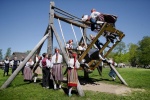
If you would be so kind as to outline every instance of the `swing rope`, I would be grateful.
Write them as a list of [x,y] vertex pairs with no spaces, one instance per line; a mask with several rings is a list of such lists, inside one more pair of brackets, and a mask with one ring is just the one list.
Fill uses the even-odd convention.
[[72,23],[71,24],[72,30],[74,34],[74,36],[78,47],[78,42],[75,31],[74,30]]
[[86,41],[84,37],[83,31],[80,26],[80,31],[81,31],[84,42],[85,46],[87,47]]
[[62,29],[59,18],[58,17],[59,28],[60,26],[61,34],[65,45],[66,47],[66,42],[64,37],[64,33],[63,33]]

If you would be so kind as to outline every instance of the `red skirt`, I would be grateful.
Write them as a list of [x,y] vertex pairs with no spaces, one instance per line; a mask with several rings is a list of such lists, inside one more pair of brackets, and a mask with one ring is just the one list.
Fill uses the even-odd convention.
[[73,68],[74,69],[68,69],[68,86],[74,87],[78,87],[77,86],[78,79],[77,70]]

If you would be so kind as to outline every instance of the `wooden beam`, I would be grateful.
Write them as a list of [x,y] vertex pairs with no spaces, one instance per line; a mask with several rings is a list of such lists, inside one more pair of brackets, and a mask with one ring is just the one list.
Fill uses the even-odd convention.
[[71,24],[71,22],[73,26],[74,25],[78,27],[84,28],[88,27],[86,25],[78,23],[72,20],[70,20],[66,18],[60,16],[56,14],[54,14],[54,18],[58,19],[58,17],[60,21],[61,20],[67,23]]
[[104,24],[99,32],[92,42],[88,47],[83,53],[79,59],[78,58],[79,62],[81,62],[81,61],[86,55],[94,44],[97,40],[102,34],[107,26],[107,23],[104,23]]
[[110,66],[112,69],[113,69],[120,80],[124,85],[128,86],[128,84],[126,82],[119,73],[111,63]]
[[48,54],[52,54],[53,48],[53,32],[50,25],[53,24],[54,24],[54,8],[52,7],[56,4],[54,2],[50,2],[50,7],[49,20],[49,28],[48,26],[49,30],[48,31],[49,35],[48,39],[47,52]]
[[5,82],[1,87],[1,89],[7,88],[9,84],[13,81],[18,74],[25,64],[33,55],[40,46],[47,38],[49,34],[48,34],[44,36],[40,41],[32,50],[28,55],[23,61],[17,68],[13,73]]
[[[104,50],[108,45],[110,42],[111,41],[107,41],[104,45],[99,51],[99,53],[103,53],[101,52],[104,51]],[[92,63],[93,65],[94,60],[91,60],[88,64],[90,67]],[[94,70],[93,68],[92,70]]]

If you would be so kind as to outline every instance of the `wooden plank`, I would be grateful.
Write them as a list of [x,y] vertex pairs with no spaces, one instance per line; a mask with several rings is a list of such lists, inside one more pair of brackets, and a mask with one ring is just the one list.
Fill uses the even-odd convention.
[[126,82],[119,73],[111,63],[110,66],[112,69],[113,69],[120,80],[124,85],[128,86],[128,84]]
[[99,32],[92,42],[88,47],[82,54],[80,58],[78,59],[79,61],[80,63],[81,61],[89,51],[93,45],[102,34],[104,31],[106,27],[107,23],[104,23],[104,24]]
[[[68,58],[69,60],[68,56],[67,52],[66,52],[64,47],[63,46],[60,38],[53,25],[51,25],[52,28],[54,32],[54,34],[56,38],[58,43],[63,55],[65,61],[68,66]],[[84,96],[84,93],[78,80],[78,84],[77,89],[80,96]]]
[[58,19],[58,18],[63,21],[70,24],[77,26],[78,27],[85,28],[88,27],[84,24],[77,23],[76,21],[70,20],[60,16],[56,14],[54,14],[54,18]]
[[[103,53],[101,52],[104,51],[104,50],[108,45],[110,42],[111,41],[107,41],[104,45],[99,51],[99,53]],[[92,61],[88,63],[88,64],[90,67],[92,63],[93,65],[94,61],[95,60],[90,60]]]
[[53,48],[53,32],[50,25],[54,23],[54,11],[53,6],[56,4],[54,2],[50,2],[50,11],[49,15],[50,13],[49,18],[49,27],[47,28],[49,28],[48,32],[49,34],[47,48],[47,52],[48,54],[52,54]]
[[[117,41],[107,52],[104,56],[105,59],[107,56],[114,48],[119,42]],[[95,66],[93,69],[96,69],[94,68],[98,67],[102,60],[100,60]],[[120,37],[120,41],[122,38],[124,37]]]
[[13,81],[18,74],[25,64],[32,56],[40,46],[47,38],[49,34],[48,34],[44,36],[39,42],[32,50],[28,55],[19,66],[18,68],[17,66],[17,68],[13,73],[5,82],[1,87],[1,89],[7,88],[9,84]]

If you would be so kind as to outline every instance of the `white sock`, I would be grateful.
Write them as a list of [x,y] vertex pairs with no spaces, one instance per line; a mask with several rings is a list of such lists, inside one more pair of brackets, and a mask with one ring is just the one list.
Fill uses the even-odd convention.
[[34,82],[36,82],[37,78],[38,77],[34,77]]
[[56,84],[54,84],[54,89],[57,89]]
[[72,88],[71,86],[69,89],[69,96],[71,94]]
[[59,88],[61,88],[61,81],[59,81],[58,84],[59,84]]

